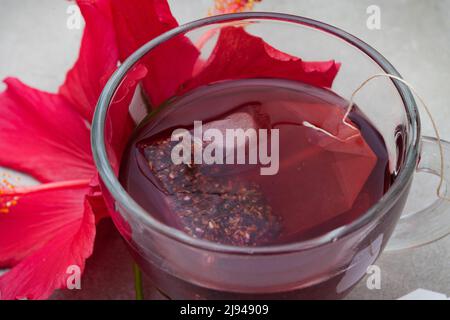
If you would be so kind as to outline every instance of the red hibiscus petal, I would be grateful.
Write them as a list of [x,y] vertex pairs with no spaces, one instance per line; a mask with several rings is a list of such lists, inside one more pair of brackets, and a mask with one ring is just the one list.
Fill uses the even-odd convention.
[[95,220],[96,226],[99,222],[99,221],[110,216],[109,211],[107,206],[101,189],[99,179],[97,174],[90,182],[90,187],[89,192],[86,196],[86,200],[89,204],[95,216]]
[[113,19],[117,36],[117,40],[119,48],[120,60],[124,60],[140,47],[152,39],[169,30],[179,25],[172,15],[167,1],[163,0],[110,0],[112,9]]
[[79,57],[72,69],[68,72],[65,82],[60,88],[59,93],[68,99],[83,117],[89,121],[91,121],[97,101],[102,89],[109,77],[117,67],[118,59],[118,52],[109,4],[109,0],[79,0],[78,3],[86,23],[80,49]]
[[12,269],[0,277],[0,299],[44,299],[50,296],[55,289],[66,287],[69,266],[77,266],[82,272],[85,261],[92,253],[95,234],[95,219],[89,204],[85,200],[86,194],[89,190],[88,181],[82,180],[64,184],[56,183],[37,187],[23,191],[18,190],[13,194],[18,196],[17,205],[10,207],[9,213],[0,216],[0,261],[2,265],[10,265],[16,263]]
[[341,65],[333,61],[319,62],[307,62],[303,61],[299,58],[289,55],[278,50],[265,43],[263,39],[249,34],[242,27],[226,27],[221,30],[215,47],[209,59],[204,63],[196,65],[196,69],[197,75],[185,85],[185,91],[213,82],[224,80],[250,78],[279,78],[298,81],[321,87],[331,87],[333,81]]
[[9,189],[0,189],[0,208],[2,212],[0,216],[0,266],[13,266],[28,255],[41,247],[66,224],[71,224],[73,220],[77,219],[77,208],[83,208],[84,198],[89,191],[89,180],[72,180],[72,181],[43,184],[33,187],[20,187]]
[[[154,38],[179,25],[171,13],[167,1],[159,0],[111,0],[112,11],[121,62],[141,46]],[[199,55],[198,51],[186,37],[179,36],[159,46],[144,58],[143,63],[150,72],[144,81],[143,86],[153,105],[157,106],[175,94],[180,85],[191,77],[194,64]]]
[[131,105],[136,93],[137,86],[140,82],[148,73],[147,68],[141,64],[137,64],[127,73],[114,95],[110,104],[109,111],[105,123],[105,142],[110,164],[117,173],[120,165],[120,160],[124,149],[135,126],[135,124],[130,115],[129,110]]
[[0,166],[7,167],[30,174],[43,182],[76,179],[83,179],[92,177],[95,172],[90,147],[89,129],[86,122],[65,99],[58,95],[47,93],[28,87],[16,79],[9,78],[4,81],[9,86],[0,96],[0,110],[1,114],[0,121]]
[[156,107],[175,95],[184,82],[192,78],[193,70],[199,55],[199,51],[183,36],[177,36],[176,38],[172,38],[169,42],[163,43],[152,51],[145,60],[149,70],[149,74],[143,83],[143,88],[148,95],[152,106]]

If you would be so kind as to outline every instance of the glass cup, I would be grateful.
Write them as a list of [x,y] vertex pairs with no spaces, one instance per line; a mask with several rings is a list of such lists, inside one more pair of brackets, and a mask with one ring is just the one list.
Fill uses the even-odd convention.
[[[440,175],[439,147],[435,139],[420,136],[420,121],[415,101],[409,89],[397,80],[382,78],[372,81],[360,92],[355,101],[383,136],[389,153],[391,170],[396,176],[396,180],[385,195],[358,219],[316,238],[305,241],[280,245],[257,247],[239,247],[214,243],[191,237],[181,231],[162,224],[133,200],[119,183],[118,176],[121,153],[132,130],[125,130],[127,113],[134,119],[130,126],[136,126],[148,112],[141,86],[134,86],[142,63],[156,54],[172,41],[185,37],[198,46],[202,60],[210,55],[220,29],[229,26],[241,27],[251,34],[259,36],[275,48],[309,61],[337,60],[343,64],[331,89],[347,99],[361,83],[374,74],[385,73],[400,76],[393,66],[379,53],[357,38],[332,26],[302,17],[271,13],[242,13],[207,18],[178,27],[147,43],[128,58],[113,75],[105,87],[99,100],[92,127],[92,142],[94,158],[99,172],[103,193],[115,224],[126,241],[140,266],[150,277],[156,287],[167,296],[174,299],[261,298],[290,299],[341,299],[366,273],[367,268],[376,260],[386,246],[393,250],[404,249],[429,243],[450,233],[450,214],[445,213],[449,203],[438,199],[427,208],[415,213],[402,213],[415,172],[419,171]],[[443,142],[445,154],[445,178],[449,178],[450,166],[450,144]],[[168,57],[166,61],[160,59],[159,66],[172,67],[177,62]],[[163,84],[169,80],[162,73],[159,79],[150,79],[153,85]],[[447,187],[442,192],[447,195]]]

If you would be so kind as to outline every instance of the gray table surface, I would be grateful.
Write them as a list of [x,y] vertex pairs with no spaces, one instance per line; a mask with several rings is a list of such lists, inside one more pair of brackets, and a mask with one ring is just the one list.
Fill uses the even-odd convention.
[[[275,11],[305,16],[330,23],[352,33],[372,45],[390,60],[403,76],[418,89],[430,106],[444,139],[450,140],[450,0],[273,0],[264,0],[257,7],[259,11]],[[44,90],[55,91],[64,78],[65,72],[76,59],[81,34],[81,30],[69,30],[66,26],[68,2],[59,0],[0,0],[0,77],[17,76],[28,84]],[[440,292],[450,296],[450,236],[430,245],[398,253],[384,253],[376,263],[382,270],[382,290],[368,290],[364,280],[349,295],[349,299],[395,299],[418,288],[423,288]],[[61,291],[54,294],[54,299],[116,299],[133,298],[132,262],[122,241],[110,222],[106,221],[99,226],[95,254],[88,262],[80,291]],[[212,1],[206,0],[170,0],[172,9],[179,22],[184,23],[204,16]],[[410,210],[421,207],[429,200],[437,181],[425,176],[420,178],[420,183],[416,183],[408,206]],[[381,6],[381,30],[369,30],[366,26],[366,8],[373,4]],[[145,282],[146,298],[160,298],[154,293],[146,278]],[[424,135],[433,135],[430,123],[424,118]],[[0,90],[5,86],[0,83]]]

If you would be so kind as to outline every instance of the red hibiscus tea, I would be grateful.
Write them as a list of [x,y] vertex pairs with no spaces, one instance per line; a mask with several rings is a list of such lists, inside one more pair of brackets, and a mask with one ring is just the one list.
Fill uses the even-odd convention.
[[[101,140],[106,142],[106,156],[116,170],[118,154],[132,124],[125,111],[142,111],[143,102],[160,107],[152,111],[133,132],[121,157],[119,179],[128,195],[114,188],[107,200],[118,228],[130,245],[135,258],[157,288],[173,299],[318,298],[341,298],[364,276],[386,244],[403,207],[407,193],[397,194],[395,203],[380,200],[390,188],[402,166],[406,142],[407,117],[379,117],[387,125],[381,134],[360,109],[372,108],[378,97],[393,98],[380,104],[380,114],[387,108],[402,111],[404,106],[393,85],[376,86],[370,105],[349,107],[349,101],[330,90],[339,70],[353,66],[339,77],[338,85],[348,93],[357,88],[358,80],[368,77],[376,59],[361,51],[362,59],[353,58],[359,51],[347,41],[336,41],[336,35],[327,43],[329,31],[316,38],[321,30],[314,25],[311,32],[308,21],[290,25],[291,18],[268,20],[256,18],[232,21],[225,17],[220,22],[194,27],[190,30],[171,33],[144,47],[145,56],[135,55],[123,67],[113,78],[114,96],[112,101],[101,100],[97,121],[104,135],[97,134],[100,159],[105,156]],[[99,167],[107,189],[112,184],[110,167]],[[145,97],[142,101],[131,97],[138,82]],[[286,31],[298,31],[298,41],[286,41]],[[272,47],[272,42],[288,49],[289,54]],[[126,200],[129,194],[143,210]]]
[[[146,118],[140,125],[132,137],[122,163],[121,180],[129,194],[144,208],[157,219],[194,237],[223,244],[239,246],[263,246],[288,243],[313,238],[352,221],[365,212],[386,192],[393,180],[389,167],[388,153],[381,135],[357,107],[353,108],[347,121],[342,121],[349,102],[331,91],[293,81],[272,79],[252,79],[223,82],[202,87],[172,101]],[[193,138],[188,145],[182,145],[173,133],[181,130]],[[194,148],[214,156],[216,162],[198,161]],[[187,147],[180,154],[186,157],[184,163],[173,163],[174,148]],[[215,138],[202,139],[209,129],[214,129]],[[227,135],[227,130],[240,133],[245,133],[244,137]],[[203,131],[199,135],[195,125],[201,121]],[[251,139],[266,143],[254,145],[250,144]],[[232,137],[234,145],[225,140]],[[186,149],[194,152],[186,156]],[[263,175],[264,168],[271,173]],[[267,136],[257,135],[263,131]],[[267,162],[271,155],[272,164]]]

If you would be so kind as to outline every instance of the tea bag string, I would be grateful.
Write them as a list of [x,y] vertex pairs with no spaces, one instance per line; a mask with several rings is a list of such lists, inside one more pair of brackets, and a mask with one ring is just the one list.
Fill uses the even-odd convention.
[[415,95],[423,106],[432,124],[436,136],[439,149],[440,157],[440,179],[439,184],[436,191],[438,198],[445,200],[450,201],[450,198],[446,197],[441,194],[445,179],[444,174],[445,166],[444,155],[444,151],[439,132],[436,122],[429,108],[422,97],[418,93],[416,89],[409,83],[401,78],[397,76],[389,74],[375,74],[360,84],[360,85],[352,94],[350,99],[349,104],[342,120],[345,125],[353,129],[358,130],[352,124],[347,121],[350,113],[353,109],[355,96],[360,91],[371,81],[376,78],[385,77],[397,80],[407,86]]

